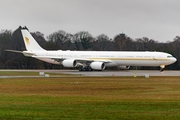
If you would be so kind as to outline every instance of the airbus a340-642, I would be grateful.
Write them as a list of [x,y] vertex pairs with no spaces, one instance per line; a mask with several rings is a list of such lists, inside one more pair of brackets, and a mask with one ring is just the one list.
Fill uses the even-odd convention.
[[162,52],[153,52],[143,51],[145,52],[139,51],[68,51],[70,50],[64,51],[60,50],[54,51],[49,51],[44,49],[40,46],[39,45],[27,29],[21,29],[22,34],[26,49],[26,51],[6,50],[8,51],[21,53],[25,55],[26,56],[31,57],[53,64],[60,64],[64,66],[65,67],[79,67],[79,70],[82,71],[100,70],[104,70],[107,67],[111,67],[116,66],[123,69],[129,69],[130,66],[158,66],[160,67],[160,71],[163,71],[166,65],[169,65],[175,62],[176,62],[176,58],[174,57],[170,54]]

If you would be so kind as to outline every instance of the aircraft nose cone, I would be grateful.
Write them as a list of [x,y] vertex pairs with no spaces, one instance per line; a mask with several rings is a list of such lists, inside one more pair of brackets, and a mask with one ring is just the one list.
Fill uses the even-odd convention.
[[177,59],[173,57],[171,61],[173,62],[173,63],[177,61]]

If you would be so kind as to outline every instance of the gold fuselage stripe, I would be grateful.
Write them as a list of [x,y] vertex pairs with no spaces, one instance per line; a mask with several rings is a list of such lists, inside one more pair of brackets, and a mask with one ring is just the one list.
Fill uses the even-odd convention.
[[170,59],[167,58],[90,58],[88,59],[95,60],[157,60],[166,61]]

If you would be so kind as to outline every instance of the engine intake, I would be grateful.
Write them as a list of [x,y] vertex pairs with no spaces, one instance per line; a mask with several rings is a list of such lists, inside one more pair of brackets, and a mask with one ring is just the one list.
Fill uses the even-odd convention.
[[78,61],[74,60],[69,59],[71,60],[66,60],[62,61],[62,65],[65,67],[76,67],[77,62]]
[[90,67],[94,70],[104,70],[105,68],[105,64],[102,62],[92,62],[90,65]]

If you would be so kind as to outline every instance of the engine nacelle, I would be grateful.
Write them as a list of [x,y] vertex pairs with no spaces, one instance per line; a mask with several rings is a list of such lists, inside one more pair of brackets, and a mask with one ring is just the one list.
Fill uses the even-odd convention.
[[130,69],[130,66],[118,66],[117,65],[118,69],[126,70]]
[[63,66],[66,67],[76,67],[77,61],[72,59],[67,60],[69,59],[65,60],[63,60],[62,63]]
[[104,70],[105,68],[105,64],[102,62],[92,62],[90,65],[90,67],[94,70]]

